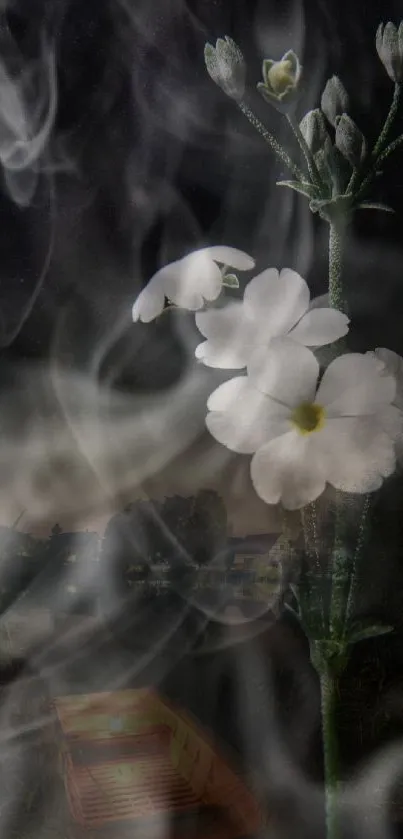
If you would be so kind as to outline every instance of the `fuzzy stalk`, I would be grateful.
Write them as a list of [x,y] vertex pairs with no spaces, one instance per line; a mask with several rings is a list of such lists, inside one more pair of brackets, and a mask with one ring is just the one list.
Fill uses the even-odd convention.
[[294,175],[300,182],[306,180],[304,174],[294,162],[282,146],[278,142],[275,138],[266,128],[245,103],[241,101],[238,104],[240,109],[252,125],[263,138],[277,157]]
[[336,222],[330,222],[329,245],[329,301],[331,307],[343,311],[345,304],[342,285],[342,235],[341,224]]
[[353,174],[346,192],[354,193],[357,201],[364,197],[367,190],[371,184],[380,165],[398,146],[401,140],[400,136],[386,148],[385,147],[392,127],[397,115],[400,104],[402,91],[402,85],[396,84],[391,105],[381,132],[371,153],[364,161],[363,166],[358,168]]
[[402,87],[400,84],[396,84],[394,90],[393,99],[387,116],[384,125],[373,150],[372,157],[375,161],[383,150],[386,142],[387,142],[390,130],[396,118],[399,109]]

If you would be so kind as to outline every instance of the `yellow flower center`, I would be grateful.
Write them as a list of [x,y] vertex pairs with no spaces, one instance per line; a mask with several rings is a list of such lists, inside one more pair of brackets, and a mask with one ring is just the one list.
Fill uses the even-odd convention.
[[285,92],[287,88],[294,85],[294,76],[292,64],[289,60],[285,60],[273,64],[268,73],[268,79],[274,93],[281,94]]
[[324,408],[319,404],[307,402],[301,402],[293,411],[291,417],[291,421],[298,431],[304,435],[320,430],[324,426],[326,418],[326,413]]

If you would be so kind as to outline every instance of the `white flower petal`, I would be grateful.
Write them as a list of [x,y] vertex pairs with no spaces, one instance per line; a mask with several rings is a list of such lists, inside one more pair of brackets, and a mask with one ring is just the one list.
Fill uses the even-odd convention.
[[251,386],[246,375],[234,378],[218,387],[211,395],[207,403],[210,411],[206,418],[206,424],[212,436],[228,448],[239,453],[253,453],[258,448],[269,440],[286,432],[290,427],[288,416],[288,410],[277,404]]
[[236,332],[241,328],[243,321],[243,307],[241,302],[235,301],[227,304],[219,309],[210,309],[206,311],[196,313],[195,318],[196,325],[200,332],[208,339],[221,339],[224,333],[224,343],[228,340],[234,340]]
[[394,441],[396,458],[399,464],[403,466],[403,412],[395,405],[389,405],[377,414],[377,418],[383,431]]
[[323,346],[331,343],[339,339],[348,333],[348,328],[349,320],[346,315],[336,309],[326,308],[314,308],[307,312],[289,334],[290,338],[306,346]]
[[236,269],[244,271],[252,270],[255,266],[255,262],[253,258],[246,253],[236,248],[225,246],[212,246],[205,249],[201,249],[199,252],[205,251],[211,259],[222,264]]
[[205,249],[193,253],[176,262],[172,263],[161,270],[155,277],[159,276],[163,282],[165,295],[177,305],[190,310],[195,310],[203,306],[203,297],[207,300],[215,300],[221,292],[222,284],[222,278],[221,273],[216,263],[211,260]]
[[237,370],[246,367],[246,358],[242,347],[231,346],[225,347],[210,340],[203,342],[196,347],[195,352],[196,358],[203,362],[204,365],[209,367],[230,370]]
[[251,460],[251,475],[253,484],[257,493],[266,503],[275,504],[281,501],[285,509],[298,509],[318,498],[324,492],[326,481],[321,462],[312,456],[312,441],[313,435],[301,435],[293,429],[281,437],[273,440],[259,449]]
[[246,315],[258,322],[264,323],[267,338],[285,334],[296,324],[309,308],[309,289],[304,279],[298,274],[290,269],[283,269],[279,275],[277,269],[271,268],[263,272],[248,283],[244,295],[244,303]]
[[396,383],[396,393],[394,401],[396,406],[403,411],[403,358],[395,352],[385,348],[377,348],[373,353],[369,353],[370,355],[374,355],[382,365],[381,372],[395,377]]
[[248,375],[252,384],[259,390],[291,408],[303,401],[313,401],[315,396],[317,379],[319,374],[319,364],[312,351],[305,347],[287,338],[276,338],[271,341],[268,348],[259,348],[253,354],[248,364]]
[[165,298],[163,286],[155,276],[141,292],[134,304],[132,310],[132,318],[134,322],[139,320],[146,323],[150,322],[158,316],[164,309]]
[[383,406],[393,401],[395,393],[395,383],[392,377],[380,375],[376,359],[371,357],[367,354],[352,353],[337,357],[329,366],[325,372],[318,390],[316,401],[326,407],[329,416],[358,416],[364,414],[373,414]]
[[329,294],[325,293],[311,300],[309,307],[309,310],[320,308],[329,308]]
[[196,324],[200,332],[209,339],[196,348],[196,357],[200,359],[208,366],[226,369],[239,369],[246,366],[247,358],[246,352],[248,344],[247,338],[252,333],[245,322],[242,303],[234,302],[220,309],[198,312],[195,317]]
[[277,438],[289,431],[289,421],[285,418],[273,418],[269,410],[266,418],[263,410],[259,408],[254,413],[252,409],[245,409],[242,413],[242,417],[238,418],[226,412],[210,412],[206,418],[206,424],[210,432],[215,439],[232,451],[243,454],[253,454],[271,438]]
[[[207,401],[207,407],[209,411],[227,411],[236,410],[236,406],[239,399],[244,399],[249,393],[251,389],[247,376],[235,376],[219,386],[212,392]],[[259,393],[259,405],[261,402],[261,396]]]
[[314,457],[321,462],[325,470],[327,481],[337,489],[354,493],[373,492],[381,486],[383,479],[389,476],[395,469],[394,441],[382,429],[381,423],[374,417],[340,417],[328,420],[324,429],[311,437],[316,437]]
[[395,441],[401,439],[403,432],[403,414],[399,408],[394,404],[392,405],[388,405],[377,413],[376,418],[379,422],[383,430]]

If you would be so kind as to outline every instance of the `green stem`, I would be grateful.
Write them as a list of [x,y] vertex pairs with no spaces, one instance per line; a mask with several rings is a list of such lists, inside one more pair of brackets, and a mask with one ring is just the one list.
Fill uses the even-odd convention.
[[329,245],[329,298],[330,306],[344,312],[344,301],[342,285],[342,235],[340,223],[330,222]]
[[352,194],[359,180],[360,174],[360,169],[356,167],[353,170],[346,190],[346,194]]
[[403,133],[398,137],[393,142],[389,144],[379,156],[377,160],[377,164],[381,163],[389,157],[389,155],[393,153],[403,142]]
[[382,130],[377,141],[372,153],[373,160],[376,161],[381,153],[388,138],[389,133],[397,114],[400,102],[402,88],[400,84],[396,84],[394,90],[393,99],[386,119]]
[[317,511],[316,504],[313,502],[305,506],[301,511],[301,520],[303,529],[306,553],[311,561],[313,561],[318,571],[321,571],[319,548],[317,528]]
[[357,541],[354,554],[353,566],[351,573],[349,589],[346,608],[345,620],[346,628],[351,620],[354,605],[354,602],[356,589],[359,563],[367,537],[368,531],[368,527],[369,515],[371,507],[371,494],[365,494],[361,514]]
[[244,102],[238,102],[239,108],[253,126],[263,138],[277,157],[294,175],[299,181],[305,181],[306,179],[303,172],[299,168],[292,160],[284,149]]
[[287,120],[305,158],[307,165],[310,177],[313,183],[321,189],[324,187],[312,153],[298,125],[292,117],[288,113],[286,116]]
[[[374,147],[370,155],[364,160],[363,167],[359,169],[353,175],[347,190],[347,192],[352,192],[357,188],[356,200],[358,200],[363,196],[373,180],[377,165],[388,157],[391,152],[399,145],[400,138],[385,149],[385,144],[398,112],[402,90],[402,86],[396,83],[391,105],[383,127]],[[370,171],[368,173],[368,167],[370,167]]]
[[350,505],[351,497],[346,493],[337,491],[335,500],[336,508],[334,543],[331,558],[331,575],[332,585],[330,611],[330,632],[333,637],[342,637],[344,632],[347,596],[350,579],[350,566],[347,549],[348,545],[348,528],[351,517]]
[[323,744],[326,825],[326,839],[334,839],[338,836],[337,813],[337,786],[339,778],[339,766],[337,737],[335,727],[335,710],[337,691],[335,678],[324,661],[319,671],[321,698],[322,734]]

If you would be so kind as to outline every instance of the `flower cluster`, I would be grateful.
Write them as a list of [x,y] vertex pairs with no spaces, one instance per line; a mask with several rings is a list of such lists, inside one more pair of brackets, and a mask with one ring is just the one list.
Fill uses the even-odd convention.
[[[403,360],[386,349],[367,353],[345,353],[335,358],[323,373],[313,350],[336,341],[348,334],[349,322],[345,314],[311,300],[307,282],[294,270],[269,268],[255,276],[247,283],[242,300],[232,300],[219,307],[195,312],[196,325],[206,340],[196,347],[196,356],[204,365],[225,370],[243,371],[219,386],[208,398],[206,424],[214,439],[234,452],[251,455],[251,478],[257,493],[268,504],[282,503],[287,510],[300,508],[318,498],[328,484],[339,490],[354,493],[373,493],[395,469],[396,447],[401,448],[403,425]],[[166,298],[193,312],[202,308],[205,300],[215,300],[221,291],[227,265],[245,271],[253,269],[254,260],[242,251],[228,247],[212,247],[196,251],[158,271],[137,299],[133,308],[133,319],[151,320],[162,312]],[[221,271],[216,262],[226,266]]]

